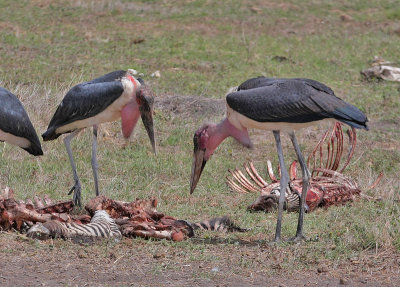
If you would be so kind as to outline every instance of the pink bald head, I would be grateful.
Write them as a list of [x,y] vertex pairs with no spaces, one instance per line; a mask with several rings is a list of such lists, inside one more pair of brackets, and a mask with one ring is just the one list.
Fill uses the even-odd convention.
[[213,123],[204,125],[195,132],[194,139],[194,150],[192,168],[191,181],[190,194],[194,191],[205,165],[217,147],[221,144],[223,140],[229,136],[233,137],[243,145],[248,148],[252,148],[253,146],[248,134],[247,129],[239,130],[231,124],[227,118],[226,118],[218,124]]

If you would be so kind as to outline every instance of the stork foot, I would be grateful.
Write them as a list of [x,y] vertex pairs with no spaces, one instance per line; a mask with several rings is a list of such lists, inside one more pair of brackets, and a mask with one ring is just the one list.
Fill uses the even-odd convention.
[[68,194],[69,196],[74,191],[73,198],[74,205],[81,207],[81,185],[79,181],[75,181],[75,183],[73,187],[70,190]]
[[303,205],[305,213],[308,213],[310,208],[309,207],[306,202],[305,204],[304,202],[304,205]]
[[294,237],[289,239],[288,242],[298,243],[307,241],[306,237],[301,233],[299,234],[298,234]]
[[275,243],[273,244],[277,243],[275,244],[281,243],[281,237],[279,236],[280,237],[275,236],[274,240],[270,243]]

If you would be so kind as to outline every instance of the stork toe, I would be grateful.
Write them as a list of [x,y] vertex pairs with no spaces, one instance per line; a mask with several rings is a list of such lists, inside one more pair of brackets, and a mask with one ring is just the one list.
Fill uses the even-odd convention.
[[302,233],[297,235],[296,236],[289,239],[288,238],[288,242],[298,243],[307,241],[307,239]]
[[73,198],[74,205],[79,206],[81,206],[81,185],[79,181],[75,181],[75,183],[73,187],[72,187],[68,193],[69,196],[74,191]]

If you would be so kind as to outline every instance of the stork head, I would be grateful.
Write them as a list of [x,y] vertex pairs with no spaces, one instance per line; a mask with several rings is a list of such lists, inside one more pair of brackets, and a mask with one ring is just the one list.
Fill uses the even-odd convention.
[[252,143],[249,137],[246,129],[239,130],[230,123],[228,119],[225,118],[220,124],[205,124],[195,132],[193,140],[194,146],[192,166],[190,188],[190,194],[192,194],[199,180],[206,163],[216,149],[226,137],[231,136],[238,140],[243,145],[248,148],[252,148]]
[[153,151],[156,155],[156,149],[154,132],[153,121],[153,110],[154,98],[153,94],[149,88],[145,85],[142,79],[138,78],[138,80],[141,84],[141,88],[137,90],[136,95],[136,102],[138,103],[139,107],[140,114],[145,128],[150,139],[152,145]]
[[194,146],[192,166],[191,177],[190,190],[190,194],[192,194],[195,188],[207,161],[211,156],[216,148],[216,146],[214,147],[210,146],[210,137],[212,133],[213,129],[215,129],[216,124],[205,124],[195,132],[193,139]]
[[156,149],[154,133],[153,122],[153,108],[154,98],[152,93],[150,89],[145,85],[143,80],[139,78],[135,78],[128,73],[127,73],[125,78],[122,79],[122,83],[124,86],[124,90],[127,90],[132,96],[131,100],[122,108],[121,113],[122,133],[125,138],[129,138],[132,132],[135,127],[140,115],[151,142],[154,153],[156,153]]

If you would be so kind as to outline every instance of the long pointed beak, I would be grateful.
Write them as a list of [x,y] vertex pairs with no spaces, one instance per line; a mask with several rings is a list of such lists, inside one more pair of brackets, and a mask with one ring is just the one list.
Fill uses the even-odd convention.
[[153,108],[154,98],[151,96],[143,96],[145,95],[141,96],[139,108],[143,124],[144,124],[145,128],[150,139],[153,150],[154,153],[157,154],[156,149],[153,120]]
[[190,193],[191,195],[196,187],[201,175],[207,161],[205,158],[205,150],[203,150],[195,146],[195,149],[193,154],[193,158],[191,176],[190,189]]

